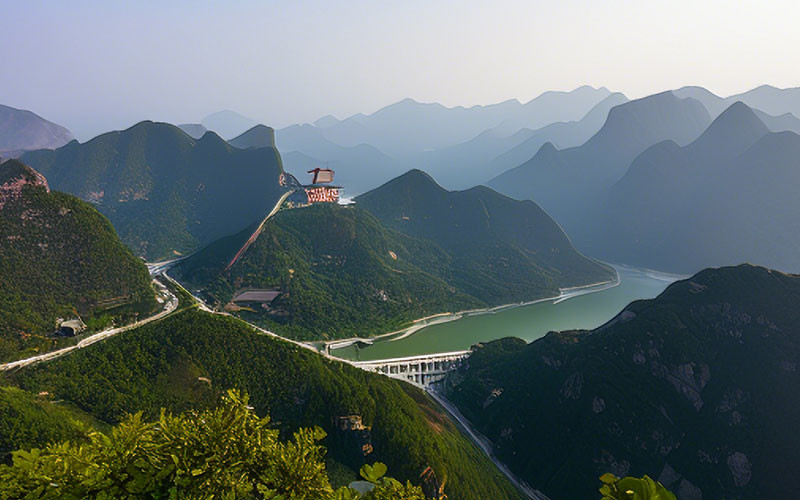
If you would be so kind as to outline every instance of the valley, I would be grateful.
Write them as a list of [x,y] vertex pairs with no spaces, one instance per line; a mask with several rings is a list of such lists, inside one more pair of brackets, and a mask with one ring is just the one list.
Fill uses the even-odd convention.
[[0,107],[0,500],[754,500],[799,499],[800,435],[800,117],[800,82],[790,46],[800,47],[800,3],[711,5],[683,0],[648,4],[544,1],[358,3],[336,2],[175,2],[71,4],[19,2],[4,9],[3,80]]
[[604,285],[566,292],[555,298],[538,300],[531,304],[511,305],[493,309],[435,318],[414,326],[413,334],[407,336],[407,331],[376,339],[372,345],[354,346],[330,350],[332,355],[351,360],[375,360],[465,350],[476,344],[506,337],[515,337],[530,342],[545,336],[549,331],[557,331],[595,328],[610,320],[629,303],[641,299],[652,299],[660,293],[671,283],[686,276],[665,274],[617,265],[620,280],[618,284]]

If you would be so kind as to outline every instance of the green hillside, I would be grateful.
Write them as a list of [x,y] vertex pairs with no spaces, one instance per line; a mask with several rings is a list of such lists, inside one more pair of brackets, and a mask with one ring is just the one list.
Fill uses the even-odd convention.
[[[485,456],[458,431],[439,407],[422,392],[406,384],[327,359],[309,350],[256,333],[247,325],[235,319],[189,309],[45,364],[32,366],[12,375],[11,381],[32,392],[46,391],[109,423],[119,422],[127,412],[142,411],[146,419],[157,418],[161,407],[176,411],[213,407],[220,394],[229,388],[237,388],[250,394],[250,402],[259,416],[269,413],[275,426],[285,434],[302,427],[318,425],[329,434],[323,442],[333,460],[346,465],[353,479],[362,462],[386,462],[393,477],[418,483],[420,473],[430,465],[440,480],[447,478],[446,489],[452,499],[518,498],[516,493]],[[368,427],[373,451],[366,456],[333,426],[333,416],[359,415]]]
[[532,202],[517,202],[483,187],[461,192],[447,192],[421,171],[412,171],[357,199],[357,206],[321,205],[282,211],[268,221],[262,234],[232,267],[227,266],[255,229],[254,225],[238,234],[218,240],[179,264],[175,274],[217,307],[226,306],[237,293],[249,288],[272,289],[282,293],[267,307],[259,305],[238,311],[243,317],[295,338],[326,339],[372,335],[400,329],[412,320],[434,314],[519,302],[559,295],[559,289],[614,280],[614,270],[580,255],[557,224]]
[[462,191],[447,191],[421,170],[412,170],[370,192],[356,198],[357,205],[375,214],[386,226],[410,235],[435,242],[452,256],[451,284],[485,302],[493,305],[558,295],[558,289],[614,280],[614,270],[579,255],[559,226],[533,202],[514,200],[482,186]]
[[800,498],[800,485],[785,479],[800,468],[800,438],[796,432],[800,405],[800,277],[747,265],[703,271],[690,279],[673,284],[655,300],[633,302],[610,323],[593,331],[553,333],[528,345],[516,338],[487,343],[469,358],[468,367],[451,380],[450,397],[476,426],[497,445],[497,456],[526,481],[553,498],[593,498],[591,479],[609,471],[617,476],[650,474],[682,498]]
[[69,439],[74,440],[83,438],[87,431],[94,428],[95,422],[87,415],[68,404],[61,402],[55,402],[46,394],[38,396],[15,387],[0,387],[0,463],[5,462],[11,452],[21,449],[28,449]]
[[268,222],[260,236],[239,261],[227,272],[225,267],[254,229],[250,228],[237,235],[218,241],[181,263],[175,273],[193,289],[203,288],[210,302],[223,305],[230,301],[235,291],[244,287],[275,288],[284,292],[264,311],[243,314],[250,320],[266,324],[284,334],[299,338],[332,338],[379,333],[396,329],[417,318],[444,311],[462,310],[485,305],[482,301],[458,291],[447,282],[447,275],[452,265],[450,257],[436,245],[387,229],[369,213],[356,207],[319,204],[308,207],[281,211]]
[[142,122],[126,130],[106,133],[80,145],[76,140],[54,151],[36,151],[24,155],[23,160],[44,174],[54,189],[70,193],[95,204],[100,211],[110,219],[123,241],[138,255],[144,256],[151,261],[189,252],[220,237],[239,231],[268,213],[283,191],[278,182],[282,169],[279,153],[273,148],[243,150],[232,147],[212,132],[195,141],[177,127],[164,123]]
[[113,319],[132,319],[135,315],[149,313],[156,305],[147,269],[118,239],[109,221],[88,204],[72,196],[50,191],[44,178],[27,166],[12,160],[0,165],[0,326],[0,360],[8,360],[40,352],[54,346],[58,341],[50,336],[57,330],[57,318],[70,319],[80,316],[91,328],[100,328]]

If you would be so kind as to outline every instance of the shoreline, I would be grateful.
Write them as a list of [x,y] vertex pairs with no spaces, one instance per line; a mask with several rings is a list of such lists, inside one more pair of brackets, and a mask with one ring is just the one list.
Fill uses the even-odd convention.
[[[557,303],[578,296],[606,290],[621,285],[621,277],[617,266],[609,264],[614,270],[616,277],[611,280],[573,287],[559,288],[559,295],[522,302],[504,304],[485,308],[460,311],[453,313],[447,312],[439,313],[414,320],[410,326],[399,330],[368,337],[354,337],[329,341],[322,341],[322,350],[335,358],[333,351],[340,349],[336,347],[331,348],[332,345],[347,344],[339,348],[346,348],[355,343],[360,342],[372,345],[377,340],[391,336],[397,336],[386,341],[391,342],[407,338],[427,327],[455,321],[468,316],[474,316],[486,314],[492,314],[515,308],[527,306],[550,301]],[[427,322],[432,318],[438,318],[433,321]]]

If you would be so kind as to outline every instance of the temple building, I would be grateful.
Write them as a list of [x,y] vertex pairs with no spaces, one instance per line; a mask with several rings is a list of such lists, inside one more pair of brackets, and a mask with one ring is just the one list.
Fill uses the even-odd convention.
[[330,185],[334,178],[334,171],[329,169],[316,168],[307,172],[313,174],[312,183],[303,187],[308,197],[309,204],[318,203],[338,203],[341,186]]

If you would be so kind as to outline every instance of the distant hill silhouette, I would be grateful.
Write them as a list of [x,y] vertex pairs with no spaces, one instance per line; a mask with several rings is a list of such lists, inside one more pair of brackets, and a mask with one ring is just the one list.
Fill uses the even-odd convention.
[[519,339],[504,339],[479,346],[461,370],[449,379],[454,383],[448,394],[468,419],[495,444],[495,455],[531,485],[552,498],[575,499],[598,498],[592,479],[607,472],[620,476],[648,474],[675,492],[680,499],[799,498],[800,486],[786,477],[800,467],[800,436],[795,432],[800,402],[800,373],[796,368],[800,350],[800,277],[743,264],[739,267],[705,270],[687,280],[674,283],[656,299],[633,302],[612,321],[596,330],[553,333],[529,344]]
[[257,121],[230,110],[224,110],[212,114],[205,117],[201,122],[207,129],[213,131],[226,140],[236,137],[255,126],[259,124]]
[[370,115],[357,114],[335,124],[329,123],[325,130],[325,138],[347,147],[364,143],[372,145],[388,154],[399,157],[451,146],[467,141],[488,129],[501,126],[500,134],[508,136],[524,128],[537,129],[554,122],[578,120],[596,104],[611,94],[606,88],[595,89],[585,86],[570,92],[547,92],[525,104],[512,100],[486,106],[458,107],[449,108],[437,103],[421,103],[411,99],[406,99],[381,109]]
[[45,177],[17,160],[10,160],[0,164],[0,274],[2,281],[0,288],[0,362],[47,351],[60,343],[51,335],[57,330],[59,318],[66,320],[79,316],[91,327],[101,327],[110,320],[126,316],[133,317],[136,313],[147,314],[156,304],[147,268],[118,239],[111,224],[92,206],[70,195],[49,190]]
[[16,157],[26,151],[40,149],[53,149],[64,145],[74,139],[72,133],[64,127],[48,121],[32,112],[13,108],[8,106],[0,105],[0,158],[7,158]]
[[23,159],[47,176],[53,188],[71,193],[96,204],[97,208],[111,220],[123,241],[138,254],[153,260],[190,252],[204,244],[248,226],[268,213],[283,191],[277,182],[282,171],[279,153],[273,148],[241,150],[231,146],[213,132],[207,132],[200,140],[194,140],[177,127],[164,123],[142,122],[126,130],[107,133],[81,145],[75,141],[54,151],[38,151],[25,154]]
[[481,177],[480,183],[486,183],[496,176],[527,161],[534,156],[543,145],[549,142],[559,150],[582,145],[601,129],[606,120],[611,109],[628,101],[627,97],[620,93],[613,93],[590,110],[584,117],[577,121],[553,123],[542,128],[532,132],[528,138],[514,147],[493,158],[486,166],[481,168]]
[[749,91],[727,98],[730,100],[736,100],[741,101],[749,106],[760,110],[771,115],[781,115],[785,113],[791,113],[796,117],[800,117],[800,87],[794,88],[781,89],[768,85],[763,85]]
[[696,141],[682,148],[671,142],[657,144],[641,154],[631,165],[626,175],[610,189],[601,209],[593,211],[600,220],[591,225],[596,232],[585,239],[584,249],[598,257],[665,270],[692,272],[704,267],[750,262],[788,271],[800,271],[800,206],[794,188],[800,180],[800,136],[790,132],[772,133],[752,110],[743,103],[735,103],[722,113]]
[[200,124],[182,124],[177,126],[182,130],[188,135],[194,139],[198,139],[202,137],[208,130],[204,125]]
[[536,155],[527,162],[500,175],[489,182],[489,186],[517,199],[532,199],[554,217],[572,237],[580,233],[586,210],[604,191],[622,177],[631,161],[649,146],[668,139],[684,145],[701,134],[710,122],[708,113],[701,103],[693,99],[680,99],[669,91],[626,103],[612,108],[604,125],[594,136],[581,146],[560,150],[550,143],[543,145]]
[[270,127],[259,124],[227,142],[236,147],[241,149],[270,147],[275,148],[275,131]]
[[735,102],[744,102],[750,106],[762,122],[773,132],[788,131],[800,133],[800,115],[792,114],[792,110],[800,110],[800,88],[796,93],[793,89],[781,90],[766,85],[745,93],[725,98],[720,97],[701,87],[684,87],[673,92],[680,97],[691,97],[700,101],[706,108],[713,119]]

